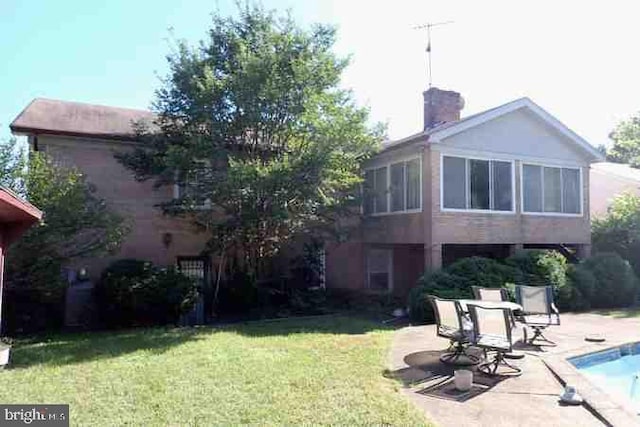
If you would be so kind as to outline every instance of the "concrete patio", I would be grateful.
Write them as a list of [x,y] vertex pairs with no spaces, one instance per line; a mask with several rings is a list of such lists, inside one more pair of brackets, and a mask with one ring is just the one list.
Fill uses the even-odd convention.
[[[521,377],[490,377],[474,372],[474,386],[469,393],[458,393],[453,386],[453,368],[442,364],[438,358],[441,352],[448,347],[448,341],[436,336],[434,325],[407,327],[400,329],[396,333],[390,354],[390,375],[400,380],[405,386],[403,393],[424,412],[426,416],[440,426],[537,426],[541,425],[564,426],[640,425],[635,415],[624,405],[609,398],[607,394],[593,385],[566,361],[567,357],[601,350],[624,343],[640,341],[640,318],[621,311],[618,315],[582,314],[562,314],[562,326],[550,328],[545,335],[557,343],[558,347],[544,347],[522,346],[517,350],[526,354],[522,360],[509,361],[524,369]],[[564,382],[576,385],[587,402],[584,406],[566,406],[559,403],[558,396],[562,391]],[[603,343],[592,343],[584,341],[586,335],[600,335],[607,340]]]

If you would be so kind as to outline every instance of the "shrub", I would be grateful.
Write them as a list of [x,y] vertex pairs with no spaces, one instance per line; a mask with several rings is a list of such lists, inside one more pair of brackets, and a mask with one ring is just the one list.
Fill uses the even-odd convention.
[[167,268],[156,268],[149,262],[134,260],[121,260],[114,263],[106,269],[96,287],[96,298],[103,323],[110,327],[121,327],[143,325],[177,323],[181,314],[191,311],[199,296],[198,289],[193,280],[182,274],[173,267]]
[[566,285],[566,275],[567,263],[565,257],[557,251],[549,250],[523,250],[510,257],[506,260],[506,264],[516,269],[515,283],[525,285],[552,285],[557,292],[561,288]]
[[596,279],[589,269],[582,264],[571,264],[567,266],[567,284],[558,290],[556,303],[561,310],[580,311],[584,311],[590,309],[596,283]]
[[[629,262],[621,258],[618,254],[612,253],[600,253],[586,260],[583,264],[584,268],[588,269],[594,278],[593,294],[589,297],[592,308],[609,308],[629,306],[635,302],[638,295],[638,279],[633,270]],[[581,285],[586,293],[589,286]]]
[[507,283],[514,282],[516,273],[514,268],[500,263],[492,259],[480,257],[471,257],[461,259],[445,268],[447,273],[466,279],[466,286],[493,287],[502,287]]
[[592,241],[594,252],[598,253],[609,252],[614,252],[630,262],[637,275],[640,275],[640,197],[629,193],[625,193],[614,198],[605,216],[598,218],[593,218],[592,223]]
[[418,282],[418,285],[411,290],[408,301],[410,316],[412,323],[417,324],[432,322],[434,319],[433,311],[430,303],[427,298],[428,295],[433,295],[444,298],[455,298],[459,299],[472,298],[472,292],[469,283],[465,278],[454,275],[444,271],[427,272]]

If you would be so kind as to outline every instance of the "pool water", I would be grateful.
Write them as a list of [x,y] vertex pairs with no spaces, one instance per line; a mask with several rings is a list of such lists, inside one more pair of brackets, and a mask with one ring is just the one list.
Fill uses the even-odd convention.
[[640,343],[634,343],[595,353],[568,359],[578,370],[604,391],[622,400],[636,410],[640,409]]

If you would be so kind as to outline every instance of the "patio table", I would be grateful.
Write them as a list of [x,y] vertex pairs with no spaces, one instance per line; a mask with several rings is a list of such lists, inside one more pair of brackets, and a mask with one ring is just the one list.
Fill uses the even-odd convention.
[[507,301],[490,301],[486,300],[466,299],[459,299],[458,301],[463,311],[466,313],[468,312],[467,304],[477,305],[482,307],[491,308],[507,308],[513,312],[518,311],[522,311],[523,307],[519,304],[513,302]]

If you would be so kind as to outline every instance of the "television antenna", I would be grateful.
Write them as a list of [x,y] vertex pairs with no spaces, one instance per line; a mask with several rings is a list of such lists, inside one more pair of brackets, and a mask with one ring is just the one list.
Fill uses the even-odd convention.
[[427,30],[427,45],[426,49],[428,65],[428,81],[429,89],[432,85],[432,69],[431,46],[431,28],[446,25],[454,23],[454,21],[445,21],[443,22],[432,23],[428,23],[421,25],[416,26],[412,29],[420,30],[425,29]]

